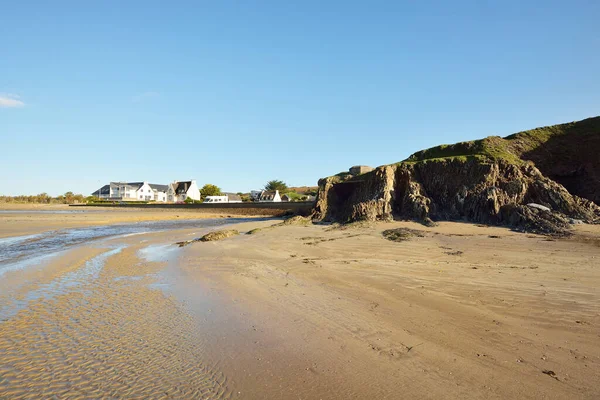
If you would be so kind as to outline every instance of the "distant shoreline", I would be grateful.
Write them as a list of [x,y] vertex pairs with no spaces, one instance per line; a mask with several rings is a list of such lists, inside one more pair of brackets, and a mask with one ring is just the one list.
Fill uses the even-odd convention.
[[[173,209],[161,208],[147,209],[128,207],[124,208],[112,207],[83,207],[71,208],[66,205],[24,204],[12,204],[10,208],[0,204],[0,238],[35,234],[69,228],[81,228],[94,226],[153,221],[182,220],[191,219],[214,219],[240,217],[249,218],[254,217],[261,218],[274,216],[273,210],[239,209],[222,210]],[[264,211],[260,215],[258,211]]]
[[235,209],[252,209],[275,210],[305,210],[312,209],[314,202],[244,202],[240,203],[216,203],[212,204],[208,203],[184,204],[176,203],[147,203],[143,204],[129,203],[104,203],[82,204],[71,204],[70,207],[104,207],[127,208],[154,209],[224,209],[228,210]]

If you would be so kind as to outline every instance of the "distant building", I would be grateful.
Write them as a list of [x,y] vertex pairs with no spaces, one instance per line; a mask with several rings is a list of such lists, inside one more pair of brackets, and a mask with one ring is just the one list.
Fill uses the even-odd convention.
[[200,200],[200,192],[195,180],[188,181],[175,181],[168,185],[167,196],[167,201],[172,202],[182,202],[189,198],[193,200]]
[[374,170],[374,168],[369,166],[359,165],[358,166],[354,166],[349,169],[350,174],[355,175],[360,175]]
[[241,203],[242,201],[242,197],[239,195],[235,193],[224,193],[225,196],[226,194],[229,203]]
[[260,199],[261,194],[265,191],[263,190],[252,190],[250,193],[250,199],[253,201],[259,201]]
[[278,190],[274,190],[276,191],[262,191],[260,196],[259,199],[260,202],[281,202],[282,200],[281,198]]
[[225,194],[218,196],[206,196],[204,200],[204,203],[241,203],[242,201],[241,197],[239,195],[231,193],[225,193]]
[[110,182],[109,184],[105,185],[91,194],[103,200],[122,201],[148,201],[167,202],[167,185],[157,184],[150,184],[147,182]]
[[286,194],[285,194],[281,196],[281,201],[284,202],[288,202],[293,200]]

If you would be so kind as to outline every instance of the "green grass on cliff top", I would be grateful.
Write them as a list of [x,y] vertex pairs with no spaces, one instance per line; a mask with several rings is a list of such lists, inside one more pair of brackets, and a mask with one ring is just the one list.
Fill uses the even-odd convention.
[[496,136],[491,136],[483,139],[458,143],[450,145],[441,145],[417,152],[402,162],[407,163],[448,160],[456,160],[465,161],[471,159],[476,159],[482,161],[498,161],[503,160],[515,164],[521,164],[525,162],[522,157],[526,153],[533,150],[542,145],[555,136],[564,135],[572,135],[575,141],[578,135],[598,134],[600,130],[600,116],[580,121],[557,125],[538,128],[517,133],[503,138]]

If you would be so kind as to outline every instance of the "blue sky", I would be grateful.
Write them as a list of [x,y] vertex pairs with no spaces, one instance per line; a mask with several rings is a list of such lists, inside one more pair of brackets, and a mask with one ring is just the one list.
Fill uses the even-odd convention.
[[596,1],[346,1],[209,1],[98,1],[0,1],[0,194],[63,193],[70,190],[87,194],[110,180],[149,180],[156,183],[195,178],[199,184],[214,183],[229,191],[245,191],[263,186],[268,179],[281,179],[292,185],[315,185],[318,179],[360,163],[375,166],[399,161],[422,148],[492,135],[504,135],[539,126],[582,119],[600,114],[600,3]]

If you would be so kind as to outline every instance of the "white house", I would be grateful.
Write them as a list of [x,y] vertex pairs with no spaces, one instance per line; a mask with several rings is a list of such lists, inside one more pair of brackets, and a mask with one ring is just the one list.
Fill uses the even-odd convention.
[[167,202],[167,185],[155,184],[150,184],[147,182],[111,182],[107,185],[105,185],[93,193],[92,195],[104,200],[121,201],[148,201]]
[[182,202],[189,198],[196,200],[200,200],[200,192],[195,180],[188,181],[175,181],[168,185],[167,194],[167,202]]
[[204,200],[204,203],[241,203],[242,201],[241,197],[239,195],[231,193],[226,193],[220,196],[206,196]]
[[262,191],[259,198],[259,202],[280,202],[282,201],[278,190],[273,191]]
[[148,201],[167,202],[167,195],[168,185],[152,184],[147,183],[149,182],[143,182],[141,186],[136,190],[136,199],[144,201]]
[[155,201],[160,202],[167,202],[167,195],[168,185],[150,184],[150,186],[152,189],[154,193],[155,199]]
[[251,190],[250,195],[250,199],[251,197],[252,201],[259,201],[260,199],[261,194],[265,191],[263,190]]

